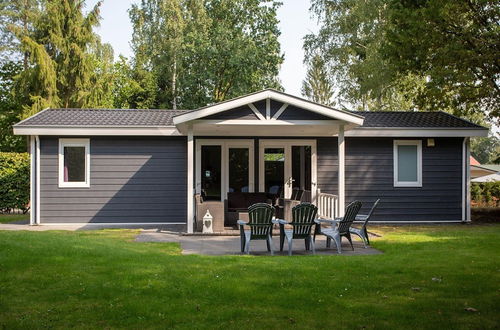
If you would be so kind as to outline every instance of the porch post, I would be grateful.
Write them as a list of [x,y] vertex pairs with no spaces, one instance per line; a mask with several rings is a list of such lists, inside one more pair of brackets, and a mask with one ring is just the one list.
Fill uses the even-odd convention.
[[340,217],[344,216],[345,208],[345,148],[344,129],[344,125],[339,125],[338,142],[338,185],[339,207],[339,215]]
[[37,211],[36,204],[36,180],[35,182],[36,176],[36,153],[35,136],[30,136],[30,209],[31,207],[30,214],[30,225],[36,225],[36,209]]
[[193,183],[193,178],[194,172],[193,168],[194,158],[194,143],[192,127],[191,125],[188,129],[187,140],[187,233],[193,233],[194,206]]

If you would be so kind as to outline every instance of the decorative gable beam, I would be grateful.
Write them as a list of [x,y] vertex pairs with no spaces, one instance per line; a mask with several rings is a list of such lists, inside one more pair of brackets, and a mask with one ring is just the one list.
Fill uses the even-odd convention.
[[266,119],[254,105],[253,103],[249,103],[248,105],[250,108],[259,119],[260,120],[264,120]]
[[285,111],[289,104],[285,103],[280,107],[280,108],[274,115],[272,118],[272,120],[277,120],[281,114]]
[[270,112],[271,114],[270,106],[270,102],[271,102],[270,98],[267,98],[266,101],[266,120],[269,120],[271,117]]

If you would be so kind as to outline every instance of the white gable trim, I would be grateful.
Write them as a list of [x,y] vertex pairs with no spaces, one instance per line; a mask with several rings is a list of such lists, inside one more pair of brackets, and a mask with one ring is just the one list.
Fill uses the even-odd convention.
[[259,110],[255,107],[253,103],[252,103],[248,104],[248,105],[252,111],[258,118],[260,120],[265,120],[264,116],[261,114]]
[[238,107],[251,104],[268,98],[280,102],[285,103],[305,109],[331,118],[340,120],[357,125],[362,125],[364,118],[360,116],[346,112],[334,109],[318,104],[272,90],[265,90],[260,92],[220,103],[191,112],[174,117],[174,124],[176,125],[202,118],[232,109]]
[[287,102],[286,104],[285,102],[280,108],[274,115],[272,118],[272,120],[277,120],[286,109],[288,106]]

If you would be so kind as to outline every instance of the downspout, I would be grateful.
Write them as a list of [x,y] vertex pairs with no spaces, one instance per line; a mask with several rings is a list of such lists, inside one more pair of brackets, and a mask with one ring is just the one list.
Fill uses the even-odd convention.
[[462,188],[462,222],[466,223],[471,221],[471,211],[470,207],[471,203],[470,188],[470,148],[469,143],[470,139],[466,136],[463,141],[463,159]]
[[35,221],[36,225],[40,225],[40,140],[38,134],[36,137],[35,135],[36,147],[36,216]]

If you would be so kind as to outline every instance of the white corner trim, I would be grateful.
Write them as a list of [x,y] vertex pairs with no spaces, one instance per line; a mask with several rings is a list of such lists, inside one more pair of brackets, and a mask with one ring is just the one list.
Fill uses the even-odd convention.
[[[90,139],[74,139],[60,138],[59,141],[58,164],[58,188],[90,188]],[[85,147],[85,181],[81,182],[64,182],[64,147]]]
[[186,122],[198,119],[244,105],[248,105],[255,102],[268,98],[280,102],[289,104],[314,112],[324,115],[331,118],[340,120],[357,125],[362,125],[364,120],[362,116],[334,109],[318,104],[271,90],[265,90],[260,92],[231,100],[220,103],[195,111],[179,115],[174,118],[174,124],[177,125]]
[[194,207],[194,187],[193,182],[194,170],[193,166],[194,162],[194,141],[193,130],[190,124],[188,128],[187,145],[187,200],[187,217],[186,221],[187,227],[187,233],[194,233],[194,218],[195,214]]
[[339,217],[343,217],[345,213],[345,144],[344,131],[344,127],[342,124],[339,128],[338,137],[337,144],[338,142],[338,201],[339,209],[338,207]]
[[41,215],[40,207],[41,203],[40,202],[40,179],[41,181],[40,174],[40,170],[41,166],[40,165],[40,149],[41,151],[40,145],[40,141],[39,136],[35,136],[36,148],[36,176],[35,180],[36,186],[36,197],[35,201],[36,205],[36,213],[35,224],[39,225],[40,223],[40,213]]
[[280,108],[274,115],[271,119],[273,120],[277,120],[286,109],[288,107],[288,103],[284,103]]
[[252,111],[259,119],[260,120],[266,120],[266,119],[254,105],[254,104],[251,103],[249,104],[248,105]]
[[14,135],[42,135],[65,136],[178,136],[182,134],[174,127],[52,127],[32,126],[28,127],[18,126],[14,126]]
[[[422,187],[422,140],[393,140],[393,169],[394,187]],[[399,167],[398,160],[398,145],[408,145],[417,146],[417,181],[398,181],[398,168]]]
[[484,137],[488,136],[488,129],[479,129],[471,128],[467,129],[453,128],[417,128],[419,129],[411,128],[368,128],[358,127],[346,132],[346,137]]

